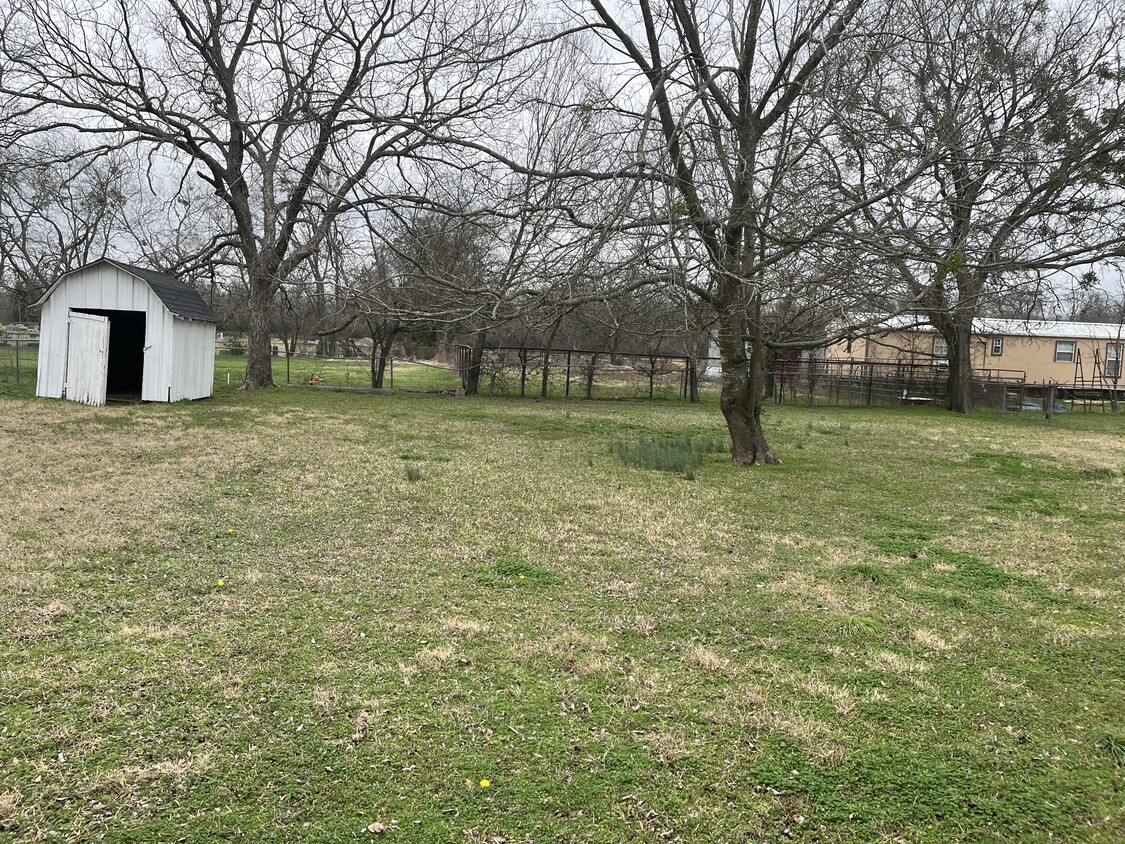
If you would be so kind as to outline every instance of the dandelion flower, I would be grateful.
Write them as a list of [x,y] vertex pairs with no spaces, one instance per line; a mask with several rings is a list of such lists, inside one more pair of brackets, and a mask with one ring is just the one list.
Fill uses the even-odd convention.
[[225,585],[225,581],[223,579],[219,579],[218,582],[218,586],[220,586],[221,587]]
[[480,784],[481,788],[487,788],[491,786],[490,780],[486,779],[481,779]]
[[526,576],[522,574],[520,576],[519,574],[519,579],[525,579]]
[[229,528],[227,532],[228,534],[232,534],[234,533],[234,529],[233,528]]

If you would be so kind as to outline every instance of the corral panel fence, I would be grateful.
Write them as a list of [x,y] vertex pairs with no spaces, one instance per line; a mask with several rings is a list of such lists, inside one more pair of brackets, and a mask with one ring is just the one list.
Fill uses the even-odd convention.
[[[939,405],[946,400],[948,369],[931,363],[915,364],[911,363],[808,359],[799,361],[779,361],[772,374],[772,397],[778,403],[824,404],[859,406],[890,405]],[[973,387],[975,405],[1005,410],[1017,410],[1039,392],[1026,383],[1026,373],[1021,370],[974,370]]]

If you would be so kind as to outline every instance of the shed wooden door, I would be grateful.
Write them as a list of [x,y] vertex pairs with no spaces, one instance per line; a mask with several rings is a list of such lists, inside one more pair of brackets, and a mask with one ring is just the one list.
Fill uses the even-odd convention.
[[68,334],[65,383],[65,395],[67,399],[96,406],[103,406],[106,402],[106,395],[110,325],[108,317],[71,312],[68,321]]

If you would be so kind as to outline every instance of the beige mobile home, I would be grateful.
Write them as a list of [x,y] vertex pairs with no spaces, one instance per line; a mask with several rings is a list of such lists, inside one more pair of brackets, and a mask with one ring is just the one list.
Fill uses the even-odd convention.
[[[982,378],[1021,378],[1029,384],[1057,384],[1100,389],[1124,389],[1122,368],[1125,346],[1125,328],[1118,324],[980,318],[973,321],[971,356],[974,373]],[[838,341],[828,346],[827,359],[840,361],[927,364],[939,368],[947,365],[947,348],[943,337],[931,326],[913,317],[905,316],[886,319],[872,333]]]

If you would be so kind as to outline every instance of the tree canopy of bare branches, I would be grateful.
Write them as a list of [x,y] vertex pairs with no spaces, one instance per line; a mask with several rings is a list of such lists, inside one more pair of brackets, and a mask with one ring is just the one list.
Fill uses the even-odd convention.
[[151,3],[37,0],[14,0],[0,38],[5,64],[0,81],[0,97],[19,103],[24,125],[39,133],[64,128],[95,139],[95,147],[137,146],[169,149],[227,205],[249,287],[249,354],[245,387],[272,385],[268,322],[272,298],[294,269],[317,251],[336,217],[352,209],[386,203],[398,174],[425,161],[434,133],[453,133],[505,96],[502,81],[510,69],[509,40],[524,18],[519,5],[448,0],[283,3],[264,0],[161,0]]

